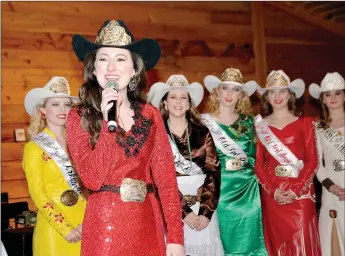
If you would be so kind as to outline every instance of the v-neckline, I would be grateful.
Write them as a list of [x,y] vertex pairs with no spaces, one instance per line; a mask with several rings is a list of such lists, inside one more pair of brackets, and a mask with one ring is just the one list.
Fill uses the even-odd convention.
[[218,121],[216,121],[217,123],[228,128],[229,128],[235,124],[240,120],[241,116],[240,113],[238,117],[233,123],[232,123],[229,125],[224,124]]
[[280,128],[276,127],[272,125],[268,124],[268,122],[266,121],[268,125],[269,126],[278,130],[281,131],[290,125],[294,123],[298,120],[299,120],[300,117],[297,117],[295,120],[285,125],[284,127]]

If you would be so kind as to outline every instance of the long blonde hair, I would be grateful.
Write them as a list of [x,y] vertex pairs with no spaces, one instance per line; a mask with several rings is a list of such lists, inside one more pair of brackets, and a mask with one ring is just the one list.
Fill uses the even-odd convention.
[[[246,91],[242,91],[239,99],[237,103],[236,102],[235,110],[238,114],[252,116],[254,115],[254,111],[251,105],[251,101]],[[211,92],[207,100],[207,111],[213,115],[217,117],[220,113],[219,106],[219,87],[215,87]]]
[[28,136],[30,140],[44,129],[46,126],[47,125],[45,119],[42,119],[42,114],[40,110],[40,108],[44,108],[46,106],[47,100],[47,98],[40,103],[36,105],[34,109],[34,113],[31,117],[30,122],[30,124],[28,128]]

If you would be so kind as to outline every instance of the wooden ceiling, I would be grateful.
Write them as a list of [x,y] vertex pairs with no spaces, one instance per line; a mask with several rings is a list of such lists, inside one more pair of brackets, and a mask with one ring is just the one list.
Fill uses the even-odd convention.
[[340,36],[345,38],[345,2],[341,1],[314,1],[292,2],[288,1],[286,2],[264,2],[267,4],[273,6],[278,9],[314,25],[319,26]]

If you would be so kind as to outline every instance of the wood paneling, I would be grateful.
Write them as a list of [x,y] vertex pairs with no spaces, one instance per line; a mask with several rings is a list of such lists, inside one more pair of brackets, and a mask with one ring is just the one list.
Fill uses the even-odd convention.
[[4,192],[8,192],[9,199],[14,198],[29,197],[29,194],[26,179],[22,179],[18,180],[11,180],[1,181],[1,185],[3,193]]
[[4,161],[1,163],[1,167],[2,173],[1,171],[2,176],[1,179],[2,181],[19,180],[25,179],[25,174],[22,168],[22,162],[21,160],[17,160],[15,161]]

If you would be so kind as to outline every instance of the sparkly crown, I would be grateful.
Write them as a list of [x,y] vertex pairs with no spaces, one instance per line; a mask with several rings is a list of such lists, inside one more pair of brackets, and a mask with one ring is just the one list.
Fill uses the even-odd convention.
[[54,81],[53,82],[50,87],[50,91],[54,92],[55,93],[62,93],[70,95],[70,90],[69,85],[66,79],[62,78],[59,78]]
[[267,78],[266,84],[266,88],[274,87],[279,86],[288,86],[290,83],[290,78],[281,70],[275,71],[275,70],[271,72]]
[[118,22],[115,20],[111,20],[107,25],[102,28],[100,33],[98,34],[96,38],[95,43],[103,45],[122,46],[127,45],[131,43],[131,38],[126,32],[124,28],[120,26]]
[[223,73],[221,76],[221,80],[222,82],[229,81],[235,82],[243,84],[243,78],[241,73],[240,70],[233,68],[227,68]]
[[188,80],[184,77],[186,76],[180,75],[173,75],[168,79],[167,83],[169,86],[176,87],[185,87],[189,85]]

